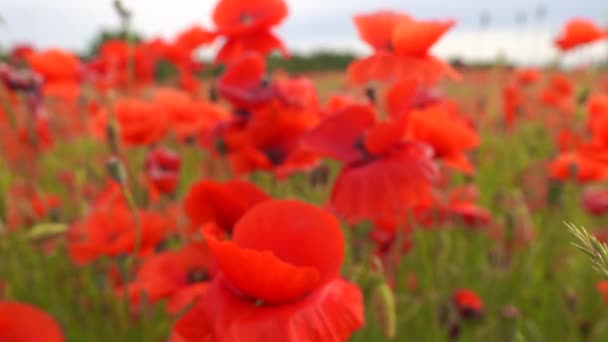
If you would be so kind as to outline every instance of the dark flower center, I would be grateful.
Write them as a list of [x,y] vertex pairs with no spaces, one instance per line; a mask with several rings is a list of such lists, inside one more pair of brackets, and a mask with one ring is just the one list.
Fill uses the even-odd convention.
[[273,165],[278,165],[282,164],[285,160],[287,156],[286,152],[278,148],[270,148],[262,151],[264,154],[272,164]]
[[248,25],[252,23],[253,23],[253,17],[246,13],[242,13],[240,17],[240,22],[243,24]]
[[188,272],[186,278],[188,280],[186,280],[188,284],[193,284],[202,282],[209,281],[211,277],[210,276],[206,269],[202,267],[192,267]]

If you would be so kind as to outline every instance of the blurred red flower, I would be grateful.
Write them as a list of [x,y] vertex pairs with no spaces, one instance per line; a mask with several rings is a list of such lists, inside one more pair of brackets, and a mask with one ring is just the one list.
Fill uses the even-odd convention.
[[260,203],[271,198],[264,191],[253,184],[245,181],[235,180],[224,183],[208,180],[204,180],[196,183],[191,186],[183,201],[184,210],[190,221],[191,230],[195,230],[208,223],[215,223],[222,229],[227,232],[231,232],[236,222],[251,208]]
[[209,240],[210,247],[217,259],[220,272],[196,307],[177,322],[174,330],[186,340],[197,341],[203,340],[228,341],[236,340],[259,341],[277,340],[284,341],[325,340],[346,340],[352,333],[363,325],[363,304],[360,289],[339,277],[339,271],[344,258],[344,240],[338,220],[322,209],[297,201],[270,201],[253,208],[236,224],[232,241]]
[[577,47],[590,43],[604,39],[607,35],[607,33],[590,20],[581,18],[575,18],[567,22],[564,26],[559,36],[555,39],[555,43],[559,49],[566,52]]
[[61,342],[65,341],[59,325],[51,316],[32,305],[14,302],[0,301],[0,337],[3,342],[31,342],[35,341],[44,342]]
[[153,304],[162,299],[167,299],[167,312],[176,314],[197,300],[200,296],[206,292],[212,278],[216,271],[215,261],[205,243],[192,243],[177,250],[164,252],[152,256],[143,263],[138,271],[134,282],[130,284],[128,288],[132,301],[137,302],[141,300],[140,296],[143,292]]

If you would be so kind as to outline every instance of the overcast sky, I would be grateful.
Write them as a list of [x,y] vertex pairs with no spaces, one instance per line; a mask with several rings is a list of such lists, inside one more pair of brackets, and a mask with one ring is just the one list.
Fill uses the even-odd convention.
[[[382,9],[391,9],[404,11],[421,18],[455,18],[459,23],[456,29],[444,38],[436,48],[438,54],[446,56],[494,56],[500,51],[515,58],[545,58],[554,53],[550,46],[550,40],[562,22],[573,16],[587,17],[601,24],[608,23],[608,0],[545,0],[541,2],[525,0],[374,0],[287,0],[291,14],[279,31],[292,49],[303,51],[309,51],[321,48],[329,48],[361,51],[364,47],[358,41],[351,18],[353,14]],[[117,28],[118,20],[111,6],[113,0],[0,0],[0,14],[6,24],[0,28],[0,44],[4,46],[26,41],[42,48],[54,46],[83,51],[101,28]],[[211,27],[210,14],[216,0],[124,0],[125,4],[134,11],[134,28],[148,37],[161,36],[170,37],[180,30],[196,22]],[[483,34],[469,33],[480,29],[480,14],[485,11],[491,16],[490,28]],[[525,16],[525,28],[535,34],[522,35],[522,28],[516,25],[517,12]],[[546,17],[541,21],[534,15],[540,6],[546,8]],[[603,54],[604,47],[595,47],[596,55]]]

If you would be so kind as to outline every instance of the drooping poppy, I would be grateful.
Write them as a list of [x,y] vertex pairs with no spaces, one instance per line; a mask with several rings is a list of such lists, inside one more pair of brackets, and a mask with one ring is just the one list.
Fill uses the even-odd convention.
[[563,51],[569,51],[577,47],[604,39],[607,35],[607,33],[590,20],[579,18],[575,18],[567,22],[564,26],[561,33],[555,40],[555,44]]
[[152,256],[143,263],[137,272],[134,282],[129,285],[128,289],[132,301],[136,302],[141,300],[141,294],[145,294],[152,304],[163,299],[167,299],[167,312],[174,314],[178,313],[197,300],[201,295],[205,293],[216,271],[215,261],[206,244],[198,242],[187,245],[177,250],[164,252]]
[[235,223],[249,210],[256,205],[271,198],[264,191],[253,184],[245,181],[238,180],[234,180],[224,183],[217,182],[210,180],[203,180],[192,185],[190,188],[183,201],[184,209],[189,219],[192,230],[198,229],[203,225],[209,223],[215,223],[222,229],[227,232],[232,231]]
[[348,220],[354,222],[367,219],[390,219],[402,216],[430,191],[431,184],[437,173],[436,167],[432,159],[433,154],[430,146],[418,141],[405,139],[405,120],[400,120],[377,123],[374,110],[368,106],[352,105],[328,117],[304,137],[304,144],[322,156],[333,158],[345,162],[332,190],[331,207]]
[[469,289],[460,289],[454,292],[453,298],[453,302],[462,318],[475,318],[483,315],[484,309],[484,304],[483,302],[477,293]]
[[6,301],[0,301],[0,339],[4,342],[61,342],[65,341],[60,327],[53,317],[37,308],[31,305],[22,303]]
[[[213,340],[218,341],[234,341],[238,340],[257,341],[279,340],[283,341],[326,340],[344,341],[363,324],[362,294],[357,287],[339,277],[339,270],[344,258],[344,240],[338,220],[324,210],[299,201],[268,201],[252,209],[236,224],[232,241],[209,240],[210,247],[217,259],[220,273],[214,280],[195,308],[177,322],[174,331],[187,341]],[[326,247],[319,251],[320,244]]]

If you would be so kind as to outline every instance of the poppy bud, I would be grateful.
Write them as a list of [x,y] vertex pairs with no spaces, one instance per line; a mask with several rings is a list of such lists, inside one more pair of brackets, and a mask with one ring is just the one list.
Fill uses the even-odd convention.
[[386,282],[382,282],[374,288],[372,300],[374,307],[375,314],[385,336],[390,339],[394,338],[396,335],[397,324],[395,300],[392,290]]
[[122,162],[116,157],[111,157],[108,161],[106,166],[109,173],[113,180],[114,180],[123,186],[127,183],[127,176],[126,171]]

